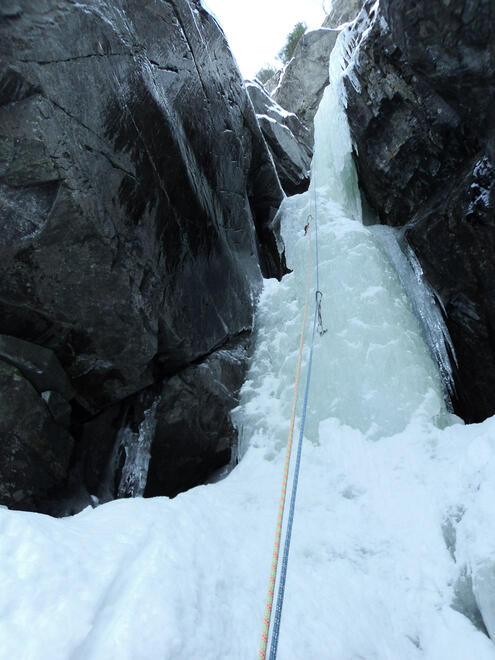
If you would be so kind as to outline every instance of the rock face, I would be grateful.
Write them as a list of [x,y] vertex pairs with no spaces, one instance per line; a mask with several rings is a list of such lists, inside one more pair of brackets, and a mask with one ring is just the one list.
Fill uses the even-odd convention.
[[[193,365],[167,381],[161,391],[157,411],[157,425],[151,448],[151,460],[145,494],[151,496],[163,494],[172,496],[198,483],[198,471],[201,479],[205,479],[211,472],[223,466],[231,460],[237,434],[230,419],[229,411],[240,403],[238,398],[251,347],[250,337],[247,336],[217,351],[199,365]],[[182,466],[178,472],[176,465]]]
[[309,187],[309,172],[311,164],[312,153],[310,132],[300,121],[296,115],[285,110],[275,102],[265,90],[262,84],[257,81],[246,81],[246,86],[257,116],[258,121],[273,158],[282,187],[287,195],[302,193]]
[[347,22],[354,20],[360,11],[364,3],[363,0],[332,0],[327,16],[323,23],[323,27],[332,28],[336,28]]
[[468,421],[479,421],[495,412],[495,299],[493,295],[495,284],[495,114],[493,110],[495,98],[495,7],[490,0],[409,3],[401,0],[381,0],[379,8],[368,2],[348,38],[359,47],[347,79],[348,116],[357,153],[356,158],[361,187],[382,223],[406,227],[406,237],[414,249],[428,279],[442,302],[458,360],[456,412]]
[[325,88],[329,83],[329,58],[339,31],[323,28],[305,33],[300,40],[295,50],[293,58],[289,62],[283,72],[277,87],[272,95],[275,101],[286,110],[295,113],[304,126],[310,131],[312,145],[314,132],[313,121]]
[[[0,332],[51,350],[73,387],[72,433],[77,442],[75,456],[82,460],[78,446],[89,421],[111,445],[130,400],[151,387],[159,390],[164,379],[202,361],[216,349],[251,329],[255,299],[263,275],[280,278],[286,270],[281,243],[273,220],[283,193],[252,107],[222,32],[197,0],[90,0],[82,4],[58,0],[20,0],[1,6],[0,15]],[[38,395],[29,388],[37,383],[11,358],[4,382],[24,376],[16,392],[16,407]],[[56,418],[57,395],[47,395],[36,405]],[[12,438],[3,428],[0,442],[7,449]],[[41,432],[40,442],[48,443],[53,431]],[[9,478],[7,466],[0,475],[0,482]]]
[[[237,432],[230,419],[230,410],[238,405],[238,396],[248,362],[251,346],[251,333],[245,333],[198,363],[190,366],[173,376],[106,410],[85,425],[75,461],[77,465],[78,481],[73,485],[72,500],[84,500],[84,494],[78,489],[81,482],[102,501],[139,494],[172,496],[203,481],[213,471],[234,460],[237,438]],[[114,434],[108,434],[108,429],[114,429]]]
[[264,83],[264,89],[271,95],[279,84],[280,78],[282,74],[282,69],[280,69],[273,74],[269,80]]
[[75,395],[68,378],[54,354],[51,350],[8,336],[0,335],[0,438],[1,442],[0,463],[0,502],[15,508],[34,510],[44,509],[53,493],[65,484],[74,442],[69,430],[71,418],[71,407],[69,402]]
[[56,423],[49,409],[32,385],[14,365],[0,360],[0,437],[2,441],[2,450],[0,454],[0,501],[12,507],[36,511],[44,508],[44,499],[63,483],[66,477],[73,444],[73,440],[66,428]]

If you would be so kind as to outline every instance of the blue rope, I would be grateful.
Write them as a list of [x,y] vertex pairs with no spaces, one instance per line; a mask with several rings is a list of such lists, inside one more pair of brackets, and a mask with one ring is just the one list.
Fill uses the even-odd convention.
[[316,182],[316,175],[313,169],[313,178],[312,176],[314,186],[313,189],[314,204],[315,226],[315,253],[316,257],[315,261],[316,267],[316,291],[319,292],[319,255],[318,232],[318,220],[317,205]]
[[284,547],[273,627],[269,660],[276,660],[282,611],[284,599],[287,570],[295,508],[304,432],[311,375],[314,343],[318,321],[318,313],[321,296],[319,289],[319,276],[318,231],[316,197],[316,184],[313,177],[315,200],[315,231],[316,275],[316,295],[312,334],[302,414],[296,461],[295,465],[289,512]]

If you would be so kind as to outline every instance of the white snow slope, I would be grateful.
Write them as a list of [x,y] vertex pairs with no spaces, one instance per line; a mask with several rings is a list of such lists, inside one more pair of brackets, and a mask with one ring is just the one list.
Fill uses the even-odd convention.
[[[350,151],[350,137],[339,100],[339,53],[332,63],[332,91],[327,91],[317,118],[317,148],[314,164],[320,226],[320,268],[324,323],[329,331],[317,340],[279,650],[280,660],[495,660],[495,646],[483,630],[478,608],[495,639],[495,417],[479,425],[465,426],[445,410],[438,376],[418,324],[393,269],[372,233],[360,223],[360,203]],[[288,199],[283,206],[283,231],[293,272],[280,283],[266,282],[257,319],[257,349],[235,418],[242,430],[245,453],[239,465],[221,482],[197,488],[170,500],[166,498],[121,500],[63,519],[0,509],[0,658],[7,660],[254,659],[257,655],[268,578],[291,405],[304,293],[304,266],[308,237],[303,233],[312,193]]]

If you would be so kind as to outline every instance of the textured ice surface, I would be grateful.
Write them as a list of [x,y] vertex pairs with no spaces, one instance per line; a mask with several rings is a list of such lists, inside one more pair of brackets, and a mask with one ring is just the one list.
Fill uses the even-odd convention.
[[408,245],[399,228],[376,225],[372,229],[390,260],[396,271],[403,287],[406,292],[417,317],[421,322],[425,338],[439,369],[447,400],[450,405],[450,400],[455,391],[454,379],[451,360],[455,360],[455,351],[447,328],[444,319],[441,307],[433,291],[426,280],[421,266],[412,248]]

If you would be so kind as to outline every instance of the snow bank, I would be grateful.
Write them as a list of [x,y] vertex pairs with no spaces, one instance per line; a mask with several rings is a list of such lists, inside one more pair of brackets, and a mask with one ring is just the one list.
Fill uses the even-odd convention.
[[[317,438],[308,438],[304,453],[280,642],[280,658],[338,658],[494,660],[494,645],[470,620],[452,608],[456,582],[466,561],[475,571],[475,583],[481,608],[494,591],[484,590],[480,561],[493,556],[493,500],[488,493],[495,457],[495,419],[470,428],[457,424],[442,430],[418,417],[400,434],[375,442],[332,417],[321,421]],[[99,659],[114,657],[126,659],[172,658],[184,660],[254,658],[262,619],[283,457],[274,445],[272,431],[258,428],[254,442],[239,465],[224,481],[180,495],[175,499],[119,500],[61,521],[35,514],[0,511],[0,620],[1,658],[60,659],[70,658]],[[453,525],[458,537],[454,561],[442,532],[446,519],[461,508],[465,515]]]

